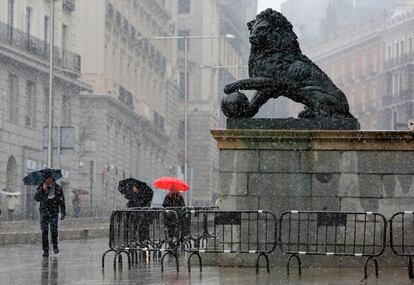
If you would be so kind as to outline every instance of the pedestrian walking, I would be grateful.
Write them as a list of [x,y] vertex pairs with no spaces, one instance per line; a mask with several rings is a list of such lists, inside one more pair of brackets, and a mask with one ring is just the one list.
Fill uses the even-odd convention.
[[[133,178],[129,178],[119,182],[118,191],[123,194],[128,201],[127,204],[127,208],[131,208],[150,207],[152,202],[153,194],[153,190],[144,182]],[[134,212],[130,217],[131,221],[130,228],[134,241],[144,246],[146,242],[150,239],[150,233],[149,228],[152,221],[152,216],[145,213]]]
[[80,210],[81,204],[80,195],[76,193],[73,195],[72,202],[73,210],[75,218],[79,218],[80,214]]
[[59,253],[58,242],[58,216],[60,211],[62,221],[66,217],[66,211],[65,200],[62,187],[56,183],[52,170],[47,169],[41,172],[43,178],[43,182],[38,187],[34,197],[37,202],[40,202],[39,208],[40,216],[40,223],[42,235],[42,241],[43,257],[49,257],[49,226],[51,232],[53,251],[54,255]]

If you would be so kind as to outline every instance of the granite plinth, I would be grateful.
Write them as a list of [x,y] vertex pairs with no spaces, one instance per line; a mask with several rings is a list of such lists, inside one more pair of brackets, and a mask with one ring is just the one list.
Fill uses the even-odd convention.
[[360,126],[357,119],[350,118],[343,119],[327,118],[303,119],[289,118],[283,119],[263,118],[227,118],[227,129],[253,129],[286,130],[359,130]]
[[[402,211],[412,211],[414,206],[414,132],[404,131],[342,131],[262,130],[232,129],[234,130],[212,130],[213,137],[218,141],[219,154],[220,210],[270,210],[279,217],[283,212],[293,210],[319,210],[365,212],[377,212],[382,214],[388,219],[395,213]],[[352,258],[331,258],[315,256],[303,258],[304,264],[310,266],[335,266],[346,265],[350,266],[361,265],[365,260]],[[401,265],[401,258],[394,255],[388,247],[383,255],[378,259],[381,265]],[[285,266],[287,258],[277,250],[270,256],[272,265]],[[216,260],[221,265],[237,265],[241,257],[236,255]]]

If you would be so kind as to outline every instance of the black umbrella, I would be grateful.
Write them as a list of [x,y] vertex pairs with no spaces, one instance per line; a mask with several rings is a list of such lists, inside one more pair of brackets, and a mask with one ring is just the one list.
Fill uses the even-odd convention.
[[23,179],[24,184],[27,185],[40,185],[46,178],[51,177],[55,179],[53,180],[57,180],[63,177],[62,173],[60,169],[53,169],[47,168],[45,169],[44,169],[32,172],[25,177]]
[[139,188],[145,188],[149,186],[144,182],[133,178],[127,178],[129,179],[121,180],[119,183],[118,190],[121,194],[125,195],[132,192],[132,190],[133,186],[137,186]]
[[[153,191],[146,183],[139,180],[132,178],[120,181],[119,184],[118,191],[125,196],[128,201],[127,206],[128,208],[139,207],[150,207],[153,196]],[[135,185],[139,190],[138,192],[134,192],[132,189]]]

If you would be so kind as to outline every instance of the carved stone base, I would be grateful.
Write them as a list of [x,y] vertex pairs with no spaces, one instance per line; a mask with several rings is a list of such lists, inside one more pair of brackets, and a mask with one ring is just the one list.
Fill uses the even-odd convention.
[[298,119],[294,118],[278,119],[271,119],[263,118],[259,119],[253,118],[227,118],[227,129],[268,129],[291,130],[359,130],[360,126],[358,120],[350,118],[346,119],[325,118],[311,119]]

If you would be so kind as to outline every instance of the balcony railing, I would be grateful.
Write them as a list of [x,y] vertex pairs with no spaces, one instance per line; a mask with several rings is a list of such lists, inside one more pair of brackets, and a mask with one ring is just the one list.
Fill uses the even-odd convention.
[[407,64],[413,61],[414,61],[414,54],[405,54],[405,55],[397,57],[391,58],[389,60],[385,61],[385,69],[392,68],[399,65],[403,64]]
[[[37,58],[49,62],[50,47],[49,49],[50,44],[45,41],[39,39],[12,27],[4,23],[0,22],[0,43],[8,45],[15,49],[23,52],[27,52]],[[53,57],[55,66],[75,73],[80,74],[81,70],[81,60],[80,55],[72,52],[55,47]]]

